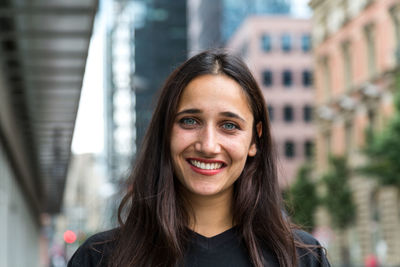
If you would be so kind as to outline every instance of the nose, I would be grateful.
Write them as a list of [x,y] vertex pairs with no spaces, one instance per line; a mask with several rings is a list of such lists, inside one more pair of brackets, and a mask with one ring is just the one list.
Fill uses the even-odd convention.
[[208,125],[209,126],[205,127],[200,131],[199,132],[196,144],[195,145],[195,150],[207,156],[211,156],[216,154],[220,152],[221,151],[221,147],[218,140],[218,135],[216,130],[214,126]]

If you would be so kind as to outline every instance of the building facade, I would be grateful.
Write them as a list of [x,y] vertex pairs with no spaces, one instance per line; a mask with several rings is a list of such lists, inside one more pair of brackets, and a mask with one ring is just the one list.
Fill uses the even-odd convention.
[[178,0],[174,1],[162,0],[153,0],[149,1],[135,0],[134,2],[141,4],[143,7],[144,13],[142,23],[134,28],[134,61],[135,67],[133,85],[136,96],[136,146],[139,149],[151,118],[156,102],[156,97],[164,82],[173,69],[185,61],[187,57],[187,15],[186,0]]
[[136,0],[126,1],[114,0],[112,7],[113,12],[108,24],[106,57],[106,88],[105,101],[107,122],[106,131],[106,141],[108,164],[113,171],[110,175],[118,180],[127,175],[135,154],[140,147],[153,111],[157,94],[166,78],[177,65],[185,61],[187,55],[186,18],[186,0],[170,1],[156,0],[150,1]]
[[[381,131],[393,111],[392,96],[394,76],[393,71],[399,67],[400,31],[400,3],[396,0],[388,0],[326,1],[314,0],[309,3],[314,12],[313,19],[313,42],[315,59],[316,115],[318,121],[316,144],[316,174],[318,178],[327,171],[329,155],[347,156],[349,166],[354,169],[368,162],[361,152],[366,140],[365,131],[369,127],[375,131]],[[382,187],[373,179],[367,178],[353,172],[349,182],[357,212],[355,223],[345,234],[344,238],[349,244],[352,263],[361,264],[370,255],[375,255],[383,266],[398,266],[400,262],[400,241],[399,200],[398,191],[390,187]],[[332,263],[336,264],[341,262],[337,240],[333,240],[331,250]],[[320,226],[329,226],[329,215],[320,210],[318,217]]]
[[225,0],[187,0],[188,18],[188,46],[189,54],[193,55],[203,50],[218,47],[223,47],[236,31],[246,18],[251,15],[281,15],[290,13],[290,1],[286,0],[251,0],[247,1]]
[[232,36],[248,16],[261,15],[289,15],[291,10],[290,9],[290,0],[255,0],[245,1],[227,0],[223,0],[223,9],[221,29],[222,35],[222,40],[225,44]]
[[126,176],[131,164],[133,156],[136,152],[136,96],[133,86],[132,78],[134,73],[134,46],[132,45],[134,41],[134,30],[132,29],[134,22],[132,14],[134,10],[132,1],[117,1],[110,1],[110,7],[111,11],[107,20],[106,35],[106,49],[104,87],[105,92],[104,96],[105,116],[105,150],[108,174],[110,180],[117,184],[122,179]]
[[223,2],[222,0],[187,0],[188,28],[187,27],[188,44],[188,51],[190,56],[193,56],[203,50],[215,47],[222,47],[222,34],[221,30]]
[[61,209],[66,175],[71,153],[71,143],[80,95],[88,50],[95,15],[97,11],[98,0],[68,1],[49,1],[43,0],[33,4],[29,1],[0,1],[0,8],[0,267],[49,266],[48,243],[51,236],[42,231],[44,214],[50,216],[58,214]]
[[267,102],[273,137],[280,160],[279,165],[280,186],[285,187],[294,179],[299,166],[312,157],[314,138],[314,127],[312,121],[314,93],[312,82],[312,66],[311,43],[311,24],[309,20],[292,18],[287,16],[251,16],[244,22],[228,43],[227,47],[239,53],[248,64],[258,83],[261,87]]
[[[27,201],[23,190],[18,182],[11,163],[4,146],[0,142],[0,232],[0,267],[15,266],[39,266],[39,245],[41,240],[40,233],[40,225],[37,216]],[[25,251],[26,253],[22,258],[19,251]],[[46,249],[46,243],[43,239],[43,248]],[[0,91],[4,89],[0,86]]]

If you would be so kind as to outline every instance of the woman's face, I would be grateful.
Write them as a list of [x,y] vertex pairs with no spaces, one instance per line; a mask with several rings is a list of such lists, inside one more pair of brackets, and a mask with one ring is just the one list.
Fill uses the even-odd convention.
[[234,183],[241,174],[248,156],[255,156],[257,147],[252,142],[253,117],[245,93],[237,82],[225,75],[203,75],[192,80],[184,90],[180,99],[172,130],[171,143],[171,153],[175,174],[189,195],[214,196],[231,192]]

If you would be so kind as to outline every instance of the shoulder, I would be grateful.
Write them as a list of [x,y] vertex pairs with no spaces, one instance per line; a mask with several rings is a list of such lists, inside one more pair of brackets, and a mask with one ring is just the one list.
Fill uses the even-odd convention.
[[312,235],[305,231],[303,230],[297,229],[293,231],[294,236],[295,240],[296,240],[308,245],[316,245],[320,246],[320,245],[317,239],[315,239]]
[[108,258],[115,244],[114,239],[115,241],[116,228],[105,232],[98,233],[88,238],[78,249],[71,258],[68,263],[68,267],[87,267],[95,267],[106,266]]
[[294,230],[294,236],[295,240],[303,244],[303,247],[298,247],[297,251],[299,256],[299,266],[304,267],[302,266],[313,267],[331,267],[326,256],[326,251],[317,240],[310,234],[304,231],[300,230]]

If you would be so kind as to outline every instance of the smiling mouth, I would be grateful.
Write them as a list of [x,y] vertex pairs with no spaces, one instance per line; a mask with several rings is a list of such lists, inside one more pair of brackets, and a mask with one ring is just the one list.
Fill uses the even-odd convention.
[[224,164],[221,162],[206,162],[193,159],[189,159],[188,162],[193,166],[200,169],[205,170],[217,170],[222,168]]

